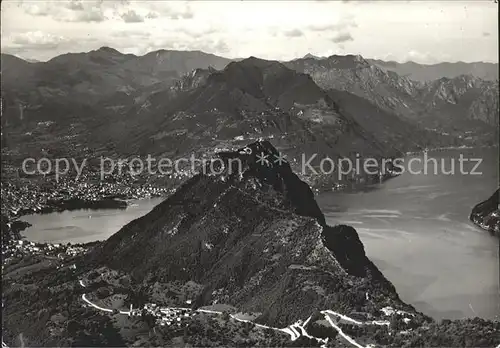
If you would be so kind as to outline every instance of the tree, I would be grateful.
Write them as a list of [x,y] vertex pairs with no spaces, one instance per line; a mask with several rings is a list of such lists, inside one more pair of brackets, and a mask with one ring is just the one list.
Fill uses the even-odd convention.
[[230,316],[228,312],[227,311],[223,311],[222,314],[221,318],[223,319],[221,320],[228,321],[230,318]]
[[390,328],[393,330],[399,330],[403,329],[405,324],[404,323],[399,314],[393,314],[390,319]]
[[70,335],[75,335],[78,330],[79,330],[81,326],[78,322],[74,320],[69,320],[67,324],[67,330]]
[[150,313],[147,310],[143,309],[141,315],[143,321],[147,324],[148,328],[150,328],[154,327],[156,321],[154,316]]

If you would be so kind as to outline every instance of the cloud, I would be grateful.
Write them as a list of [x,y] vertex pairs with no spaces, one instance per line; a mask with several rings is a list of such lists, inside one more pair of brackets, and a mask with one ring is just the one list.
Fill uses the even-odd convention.
[[210,26],[204,27],[197,27],[181,25],[181,22],[176,23],[174,22],[168,31],[157,32],[154,36],[148,28],[141,26],[130,26],[121,30],[117,29],[110,32],[107,44],[123,52],[128,52],[140,55],[161,49],[182,50],[198,50],[214,54],[225,55],[231,50],[225,37],[221,36],[219,31]]
[[308,26],[307,28],[312,31],[346,31],[351,28],[354,28],[358,26],[356,22],[352,16],[344,16],[336,23],[327,23],[313,24]]
[[71,0],[66,6],[67,9],[74,11],[84,11],[84,7],[82,2],[74,0]]
[[[377,1],[379,0],[342,0],[341,2],[345,4],[349,4],[347,3],[353,4],[357,4],[355,5],[362,4],[367,4],[372,3]],[[408,2],[412,1],[410,0],[406,1]]]
[[350,33],[346,32],[338,32],[340,33],[336,33],[331,39],[332,42],[337,43],[341,43],[351,41],[353,41],[353,38]]
[[147,42],[140,51],[140,54],[144,54],[148,52],[155,51],[161,49],[165,49],[185,51],[193,51],[198,50],[206,53],[219,54],[224,54],[230,51],[229,46],[225,40],[221,39],[208,39],[204,37],[187,40],[173,37],[163,39],[154,41],[155,42]]
[[207,37],[218,32],[218,30],[211,26],[210,27],[206,27],[204,28],[200,27],[196,28],[188,27],[182,27],[175,29],[180,33],[182,33],[192,38],[199,39],[197,38]]
[[5,43],[5,48],[8,50],[20,52],[20,51],[31,50],[40,50],[53,49],[58,48],[60,44],[68,42],[66,38],[62,36],[53,35],[49,33],[45,33],[41,31],[31,31],[29,32],[21,33],[7,38],[7,43]]
[[308,29],[314,31],[327,31],[336,30],[336,25],[330,24],[315,24],[308,26]]
[[154,19],[159,17],[159,13],[154,11],[150,11],[146,16],[146,18],[150,19]]
[[48,16],[50,13],[50,7],[42,3],[38,4],[35,4],[23,5],[24,11],[28,14],[34,16]]
[[288,30],[284,31],[284,35],[288,37],[298,37],[303,36],[303,32],[301,30],[297,29],[291,29],[293,30]]
[[103,11],[101,11],[97,9],[91,9],[93,10],[83,12],[81,13],[77,16],[75,21],[80,22],[102,22],[106,20],[106,18],[102,12]]
[[333,24],[315,24],[308,26],[308,29],[314,31],[338,31],[345,30],[351,27],[355,27],[358,26],[354,23],[355,22],[351,23],[339,22],[341,23]]
[[186,19],[191,19],[194,17],[194,13],[190,6],[186,1],[186,3],[168,2],[158,2],[157,3],[151,2],[152,8],[152,12],[159,15],[157,17],[179,20]]
[[432,56],[428,53],[419,52],[415,50],[410,50],[405,58],[409,61],[428,62],[433,61],[433,60]]
[[104,15],[102,9],[103,3],[101,0],[93,1],[71,0],[69,1],[58,1],[48,2],[38,1],[35,5],[33,2],[22,5],[24,12],[32,16],[49,16],[53,19],[60,22],[102,22],[107,19]]
[[144,18],[136,12],[133,10],[128,10],[128,11],[122,14],[121,17],[125,23],[137,23],[144,22]]
[[[402,62],[406,62],[411,61],[422,64],[433,64],[441,62],[449,61],[453,60],[449,54],[441,53],[432,54],[428,52],[423,52],[415,50],[410,50],[404,57],[404,58],[398,61]],[[397,60],[396,58],[392,60]]]
[[194,13],[191,10],[187,9],[186,11],[176,12],[171,12],[169,16],[169,18],[174,19],[190,19],[194,17]]
[[343,43],[354,40],[352,35],[350,31],[352,27],[353,28],[357,27],[357,23],[352,16],[343,16],[338,22],[334,23],[319,23],[310,25],[307,27],[310,31],[317,32],[322,32],[321,36],[329,34],[331,41],[339,45],[340,48],[344,49]]
[[77,22],[90,23],[98,23],[103,22],[108,19],[104,14],[102,9],[99,7],[89,7],[82,10],[70,10],[63,8],[59,8],[60,11],[55,11],[52,15],[55,21],[64,22],[72,22],[79,23]]
[[147,31],[143,30],[127,30],[123,31],[120,31],[112,32],[110,36],[118,38],[145,37],[143,38],[150,36],[150,35]]
[[269,35],[274,37],[278,35],[278,27],[274,26],[271,26],[267,28],[267,32]]
[[219,54],[223,54],[229,52],[229,46],[224,40],[220,39],[206,40],[202,39],[198,39],[186,44],[181,44],[178,49],[185,49],[200,50],[209,53]]

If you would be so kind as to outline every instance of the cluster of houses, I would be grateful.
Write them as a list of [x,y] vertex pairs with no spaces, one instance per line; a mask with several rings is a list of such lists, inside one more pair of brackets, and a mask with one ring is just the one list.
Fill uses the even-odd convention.
[[69,256],[70,257],[78,255],[86,251],[84,247],[78,245],[64,244],[36,243],[31,241],[21,240],[12,240],[2,245],[2,257],[3,261],[2,266],[9,263],[10,260],[28,255],[39,255],[55,257],[62,259]]
[[[158,187],[154,185],[135,185],[132,176],[120,175],[112,173],[106,177],[113,177],[115,181],[109,182],[100,180],[100,172],[86,170],[81,173],[79,180],[75,180],[71,175],[63,175],[59,177],[57,183],[53,180],[49,180],[46,184],[39,186],[28,185],[24,186],[20,186],[9,183],[2,183],[2,198],[4,198],[4,207],[8,216],[16,216],[28,213],[36,213],[53,210],[53,203],[63,202],[77,198],[87,201],[97,201],[106,197],[123,196],[130,198],[135,198],[159,196],[169,193],[168,189],[164,187]],[[29,171],[34,168],[28,168]]]
[[[197,312],[187,308],[160,307],[155,304],[147,303],[149,304],[145,304],[143,310],[154,316],[158,325],[163,326],[177,326],[182,327],[186,324],[188,319],[189,319],[197,314]],[[132,315],[142,315],[142,311],[138,310],[136,311],[132,310]],[[186,303],[189,304],[192,302],[188,300]]]
[[183,170],[179,169],[178,171],[174,170],[173,169],[170,173],[167,169],[168,174],[164,174],[160,176],[168,176],[169,179],[182,179],[190,177],[193,173],[189,170]]

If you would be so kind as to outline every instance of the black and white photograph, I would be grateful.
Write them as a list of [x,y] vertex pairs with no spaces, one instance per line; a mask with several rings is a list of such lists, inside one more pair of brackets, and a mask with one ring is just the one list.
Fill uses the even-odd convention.
[[498,4],[496,0],[440,1],[339,0],[335,1],[197,0],[1,0],[1,153],[2,347],[333,347],[344,348],[477,347],[500,348],[500,252],[499,51]]

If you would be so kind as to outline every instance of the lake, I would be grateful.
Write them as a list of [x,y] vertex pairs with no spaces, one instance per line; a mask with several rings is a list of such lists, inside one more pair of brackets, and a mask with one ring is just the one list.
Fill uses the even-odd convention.
[[[470,223],[468,217],[473,206],[492,195],[498,184],[498,153],[495,148],[428,153],[434,157],[446,159],[445,169],[450,170],[451,159],[457,160],[460,153],[466,158],[476,157],[484,159],[478,170],[482,171],[482,175],[466,175],[458,173],[454,175],[434,174],[431,167],[429,175],[407,173],[365,190],[352,193],[331,192],[317,196],[317,200],[330,225],[341,223],[352,225],[357,229],[368,256],[395,286],[404,301],[412,304],[419,310],[435,318],[458,318],[478,316],[491,319],[500,316],[499,257],[499,243],[497,239]],[[33,241],[79,243],[106,239],[127,223],[145,214],[162,201],[162,199],[133,201],[126,210],[105,210],[97,211],[83,210],[22,217],[33,225],[22,233]],[[469,173],[474,165],[463,166]]]
[[[395,286],[404,301],[412,304],[419,310],[435,318],[460,318],[467,317],[500,318],[499,255],[499,243],[497,239],[471,223],[467,218],[475,204],[490,197],[498,187],[498,153],[496,149],[478,149],[430,153],[434,158],[447,160],[445,170],[451,168],[450,159],[458,159],[461,152],[465,158],[484,158],[479,168],[483,175],[466,175],[458,173],[451,175],[435,174],[432,168],[427,175],[405,173],[363,192],[349,193],[329,193],[318,196],[318,202],[330,225],[342,223],[351,225],[357,229],[368,256]],[[472,169],[470,165],[464,167],[468,173]]]
[[152,198],[154,199],[134,200],[129,201],[129,206],[125,209],[117,209],[91,210],[87,209],[44,214],[38,214],[23,216],[22,220],[29,222],[33,225],[22,232],[22,233],[28,240],[40,242],[59,243],[84,243],[99,240],[105,240],[129,222],[146,214],[164,200],[161,198]]

